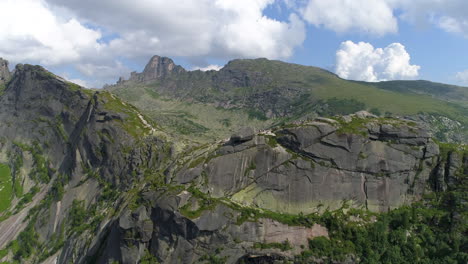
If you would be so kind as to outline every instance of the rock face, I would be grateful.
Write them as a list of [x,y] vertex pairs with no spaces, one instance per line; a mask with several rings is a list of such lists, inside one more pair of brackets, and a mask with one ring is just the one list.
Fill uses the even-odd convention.
[[335,209],[340,207],[342,201],[348,201],[356,206],[363,206],[372,211],[386,211],[417,199],[424,191],[424,182],[428,179],[435,164],[433,160],[438,154],[438,147],[429,137],[427,131],[413,126],[409,122],[397,120],[382,121],[376,118],[362,119],[354,116],[351,122],[361,122],[354,132],[343,132],[355,125],[351,123],[338,124],[318,121],[272,131],[276,137],[259,135],[248,141],[231,141],[220,147],[204,165],[178,174],[176,179],[182,183],[196,180],[197,175],[204,175],[208,192],[217,197],[228,196],[241,203],[277,211],[293,213],[310,213],[315,210],[318,203]]
[[[156,256],[159,263],[198,263],[204,256],[211,255],[224,260],[224,263],[239,263],[239,259],[248,259],[266,255],[273,256],[279,260],[285,260],[300,252],[301,246],[306,246],[309,239],[320,236],[328,236],[327,229],[317,224],[310,227],[293,227],[265,218],[258,219],[254,222],[247,221],[242,223],[238,223],[239,212],[221,204],[217,205],[210,211],[204,211],[196,219],[188,219],[176,209],[188,204],[178,195],[165,192],[163,193],[144,193],[144,200],[152,206],[141,206],[133,211],[126,210],[111,228],[109,235],[102,250],[105,254],[99,254],[98,263],[105,263],[110,259],[116,260],[122,263],[136,263],[149,254]],[[254,244],[282,243],[289,240],[290,249],[283,251],[276,249],[264,250],[252,248]]]
[[0,59],[0,84],[5,83],[10,79],[11,75],[8,65],[8,61],[1,58]]
[[[145,67],[142,73],[138,73],[132,72],[131,74],[130,81],[146,82],[150,81],[154,81],[166,78],[173,74],[180,74],[186,71],[180,66],[175,64],[172,59],[166,57],[162,57],[155,55],[150,60]],[[118,83],[122,83],[123,81],[121,78]]]

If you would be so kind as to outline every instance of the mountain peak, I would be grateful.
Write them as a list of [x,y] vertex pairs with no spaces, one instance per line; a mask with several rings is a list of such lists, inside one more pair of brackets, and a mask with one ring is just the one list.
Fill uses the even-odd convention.
[[[149,61],[145,67],[142,73],[138,73],[134,72],[131,73],[130,80],[144,82],[156,80],[165,78],[175,73],[185,72],[184,68],[180,66],[175,64],[171,58],[158,56],[159,55],[154,55]],[[124,80],[120,80],[121,83]]]

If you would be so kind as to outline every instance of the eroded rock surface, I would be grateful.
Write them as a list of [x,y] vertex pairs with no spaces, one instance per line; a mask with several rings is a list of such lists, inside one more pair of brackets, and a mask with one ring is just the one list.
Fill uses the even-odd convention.
[[[436,165],[433,159],[439,154],[438,146],[431,140],[427,131],[418,127],[415,123],[402,120],[383,120],[366,115],[362,117],[352,116],[350,121],[339,124],[335,121],[319,120],[273,131],[276,136],[257,135],[250,140],[234,145],[228,143],[221,146],[198,167],[180,172],[175,179],[181,182],[186,182],[202,174],[207,183],[205,190],[216,197],[228,196],[242,203],[278,211],[284,211],[292,213],[311,213],[319,203],[337,209],[343,201],[348,201],[357,206],[363,206],[374,211],[384,211],[418,199],[424,190],[421,186],[429,177],[432,170]],[[457,165],[461,162],[454,156]]]

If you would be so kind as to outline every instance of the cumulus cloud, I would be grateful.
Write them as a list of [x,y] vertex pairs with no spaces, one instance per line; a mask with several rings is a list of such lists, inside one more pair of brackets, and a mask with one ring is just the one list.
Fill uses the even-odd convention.
[[186,56],[191,57],[212,56],[220,58],[247,57],[286,58],[291,56],[294,48],[302,44],[305,38],[305,27],[301,19],[296,14],[291,14],[288,21],[279,21],[268,17],[263,14],[264,9],[273,4],[274,0],[214,0],[152,1],[140,0],[128,1],[102,0],[98,1],[84,0],[46,0],[51,4],[64,8],[76,13],[79,17],[93,24],[99,25],[113,32],[117,32],[119,37],[110,42],[110,50],[120,51],[120,56],[133,57],[147,57],[157,53],[168,56]]
[[223,66],[211,64],[205,67],[197,67],[199,66],[193,67],[193,70],[210,71],[211,70],[219,71],[222,67],[223,69]]
[[336,74],[345,79],[359,80],[372,82],[399,79],[412,79],[417,77],[420,66],[410,64],[410,56],[403,45],[399,43],[393,43],[384,48],[375,48],[369,43],[362,42],[356,43],[351,41],[347,41],[342,43],[339,49],[336,53]]
[[40,63],[44,65],[56,65],[73,62],[79,60],[81,56],[89,50],[99,50],[101,47],[97,40],[101,38],[101,32],[87,28],[74,19],[63,20],[56,16],[48,9],[46,4],[40,0],[5,0],[0,2],[0,10],[2,10],[2,23],[0,23],[0,57],[4,57],[14,62],[22,62],[27,61]]
[[400,17],[405,20],[420,25],[432,24],[448,32],[457,34],[468,37],[468,1],[464,0],[443,0],[445,1],[437,0],[386,0],[395,8],[401,9],[402,13]]
[[[306,21],[313,25],[326,28],[339,33],[353,32],[366,33],[380,36],[398,31],[398,18],[405,21],[422,27],[427,26],[434,25],[448,32],[468,37],[468,1],[463,0],[373,0],[307,0],[302,6],[292,5],[299,9],[301,14]],[[288,0],[287,3],[292,2]]]
[[322,26],[328,29],[341,33],[351,31],[355,31],[378,35],[383,35],[389,33],[394,33],[398,31],[397,19],[394,17],[392,7],[384,0],[375,0],[371,1],[365,0],[310,0],[304,9],[302,9],[302,15],[306,21],[316,26]]
[[455,76],[457,80],[461,82],[462,84],[467,85],[468,85],[468,69],[460,72],[457,72]]
[[456,19],[451,17],[443,16],[438,21],[438,26],[448,32],[453,33],[460,34],[468,38],[468,19]]

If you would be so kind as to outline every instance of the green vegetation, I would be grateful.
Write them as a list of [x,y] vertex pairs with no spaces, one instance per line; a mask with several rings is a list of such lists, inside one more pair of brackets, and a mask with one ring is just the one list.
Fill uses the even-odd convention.
[[13,186],[16,197],[21,197],[21,196],[23,193],[23,187],[20,174],[20,170],[23,165],[23,160],[22,153],[18,155],[17,155],[15,159],[14,158],[13,172],[14,170],[13,181]]
[[[250,118],[246,110],[236,108],[226,109],[202,102],[189,102],[158,94],[158,96],[151,96],[155,88],[150,85],[131,84],[132,85],[110,90],[115,94],[136,106],[147,116],[153,120],[161,127],[168,132],[178,135],[183,138],[203,142],[211,142],[215,139],[225,138],[229,136],[240,127],[246,125],[257,128],[263,128],[272,124],[274,120],[262,120],[263,113],[258,115],[259,119],[255,117],[255,113],[252,112]],[[207,99],[211,96],[207,94]]]
[[276,137],[272,136],[268,136],[266,137],[267,143],[271,148],[275,148],[278,144]]
[[104,179],[98,171],[88,167],[87,165],[82,164],[82,168],[87,176],[93,178],[97,180],[102,191],[100,196],[99,199],[101,201],[108,201],[114,199],[118,194],[118,190],[110,183]]
[[[150,124],[145,125],[142,119],[143,117],[138,111],[135,107],[128,104],[115,97],[108,92],[102,92],[98,95],[104,102],[104,107],[108,110],[123,114],[124,116],[124,120],[116,119],[125,131],[135,138],[139,138],[147,134],[151,131]],[[151,120],[146,120],[147,122],[151,122]]]
[[86,221],[89,217],[87,210],[85,208],[84,201],[73,200],[73,202],[68,215],[68,221],[69,219],[71,229],[70,230],[71,233],[78,233],[78,234],[82,232],[87,228]]
[[38,248],[40,244],[39,240],[39,236],[35,230],[34,226],[34,222],[30,222],[24,231],[21,232],[15,242],[11,244],[11,248],[14,254],[15,260],[26,259],[34,253],[35,253]]
[[209,210],[213,210],[218,204],[218,199],[212,198],[207,195],[194,187],[190,186],[192,187],[189,187],[188,191],[192,193],[193,197],[197,199],[197,204],[198,208],[194,210],[191,210],[192,205],[193,204],[189,202],[182,207],[180,209],[181,214],[187,217],[188,218],[193,219],[197,218],[205,211]]
[[374,107],[370,109],[369,112],[377,116],[381,116],[382,114],[382,113],[378,108]]
[[253,247],[257,249],[270,249],[274,248],[279,249],[282,251],[287,251],[293,249],[289,241],[287,240],[281,243],[258,243],[258,242],[253,244],[255,245]]
[[[49,163],[42,153],[43,153],[42,147],[40,146],[38,142],[34,142],[31,146],[17,142],[14,142],[15,145],[19,147],[23,151],[27,151],[31,153],[33,158],[34,163],[34,167],[31,171],[30,176],[33,180],[37,182],[48,183],[50,180]],[[20,168],[23,162],[21,156],[21,160],[17,160],[15,163],[15,168]],[[15,169],[15,172],[19,171]]]
[[18,211],[22,209],[26,204],[30,203],[35,195],[36,194],[40,191],[40,188],[36,186],[33,186],[30,191],[23,196],[16,206],[16,211]]
[[191,210],[192,204],[190,202],[180,208],[179,207],[181,214],[191,219],[197,218],[205,211],[215,209],[218,204],[223,204],[240,213],[236,220],[236,224],[239,225],[247,221],[256,222],[261,218],[267,218],[272,219],[284,224],[292,226],[303,226],[310,227],[319,220],[319,215],[314,213],[308,215],[298,214],[300,215],[281,213],[264,209],[241,206],[241,205],[232,202],[226,198],[213,198],[191,185],[187,190],[192,194],[192,197],[196,199],[197,207],[195,210]]
[[202,263],[211,264],[225,264],[228,257],[220,257],[216,255],[218,254],[213,254],[211,255],[205,255],[201,257],[198,261]]
[[[308,250],[304,251],[297,259],[298,263],[307,263],[311,256],[322,257],[330,261],[342,261],[351,256],[357,256],[361,263],[465,263],[468,259],[467,249],[468,241],[467,236],[466,207],[457,209],[451,206],[447,209],[447,203],[453,202],[452,194],[438,202],[434,200],[431,201],[433,207],[420,203],[414,205],[410,207],[404,207],[379,215],[376,222],[363,224],[349,221],[344,214],[325,214],[322,218],[330,232],[330,238],[319,237],[310,241]],[[466,215],[464,220],[455,220],[451,214],[455,210]],[[460,211],[463,208],[465,212]]]
[[451,152],[457,153],[463,156],[463,154],[468,155],[468,145],[461,144],[447,143],[441,142],[437,142],[437,143],[439,146],[440,151],[440,155],[443,160],[446,160]]
[[382,89],[400,92],[410,94],[424,94],[437,97],[444,100],[459,101],[465,101],[465,104],[468,99],[468,90],[464,87],[433,82],[421,80],[409,81],[398,80],[396,81],[388,81],[375,83],[371,84]]
[[53,183],[51,188],[50,191],[50,195],[53,201],[58,201],[62,200],[64,192],[64,185],[67,183],[68,179],[69,178],[63,175],[59,174],[56,179]]
[[10,169],[7,165],[3,164],[0,164],[0,213],[4,211],[9,208],[11,203],[13,192],[12,179]]
[[249,119],[255,119],[263,121],[266,121],[268,119],[264,113],[263,112],[256,109],[249,109],[247,112]]
[[205,162],[207,158],[205,156],[201,156],[199,157],[194,160],[189,164],[189,168],[194,168],[204,163],[205,163]]
[[0,83],[0,96],[3,95],[4,92],[6,88],[6,84],[4,83]]
[[363,103],[354,99],[342,99],[334,97],[334,98],[329,99],[325,100],[322,104],[326,105],[327,109],[319,114],[329,116],[338,115],[342,115],[351,114],[361,110],[365,110],[367,106]]
[[159,263],[155,257],[146,249],[145,248],[145,252],[139,263],[142,264],[157,264]]
[[231,126],[231,122],[229,118],[225,118],[221,120],[220,119],[220,123],[224,125],[222,126],[229,127]]
[[369,121],[370,120],[366,119],[354,117],[355,118],[352,118],[351,122],[345,122],[341,119],[337,119],[337,120],[340,124],[340,128],[337,130],[337,134],[354,134],[361,135],[365,137],[368,133],[366,126],[365,126]]

